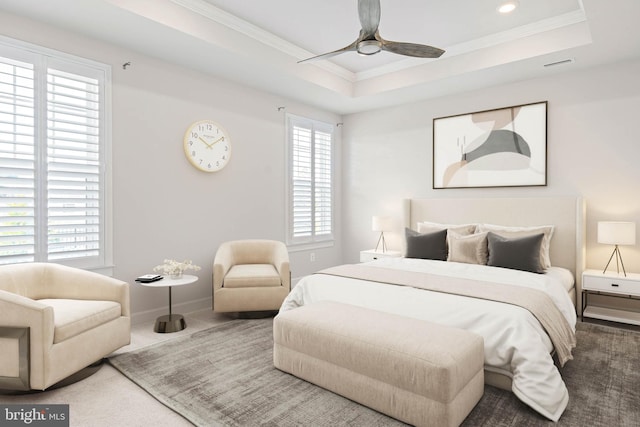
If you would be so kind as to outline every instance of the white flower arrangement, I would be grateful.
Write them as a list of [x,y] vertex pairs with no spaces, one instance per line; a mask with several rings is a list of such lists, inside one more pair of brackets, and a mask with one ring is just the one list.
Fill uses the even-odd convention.
[[186,260],[179,262],[175,260],[169,259],[165,259],[163,264],[157,266],[153,268],[153,272],[160,272],[165,275],[168,275],[173,278],[177,278],[181,277],[184,271],[188,270],[192,270],[197,271],[201,269],[198,265],[193,264],[191,260]]

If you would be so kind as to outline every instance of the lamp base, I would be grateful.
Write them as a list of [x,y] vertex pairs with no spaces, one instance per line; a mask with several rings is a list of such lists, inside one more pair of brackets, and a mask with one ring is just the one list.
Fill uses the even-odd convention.
[[619,275],[619,266],[622,265],[623,273],[626,278],[626,271],[623,263],[622,258],[618,245],[615,245],[614,251],[612,253],[610,258],[603,271],[603,275],[605,273],[615,254],[616,258],[616,262],[617,272]]
[[386,244],[383,231],[381,233],[376,246],[375,251],[378,251],[378,249],[380,245],[381,242],[382,244],[382,253],[385,253],[387,250]]

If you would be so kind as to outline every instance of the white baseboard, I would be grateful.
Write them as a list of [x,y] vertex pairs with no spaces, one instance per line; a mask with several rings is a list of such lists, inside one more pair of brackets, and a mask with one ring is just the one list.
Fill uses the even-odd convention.
[[[212,298],[210,297],[189,301],[182,303],[173,304],[172,311],[175,314],[184,314],[206,309],[212,309]],[[132,313],[132,324],[138,324],[153,321],[162,315],[168,314],[168,306],[164,307],[140,312]]]
[[[209,297],[172,305],[172,312],[176,314],[183,314],[212,308],[212,297]],[[166,305],[165,307],[144,311],[132,313],[132,324],[138,324],[153,321],[162,315],[168,314],[168,308]],[[291,283],[293,289],[302,277],[292,278]]]

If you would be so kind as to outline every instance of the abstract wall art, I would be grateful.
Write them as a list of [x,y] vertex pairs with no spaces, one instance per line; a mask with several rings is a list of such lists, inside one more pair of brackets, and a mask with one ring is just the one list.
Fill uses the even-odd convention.
[[483,187],[528,186],[546,186],[547,128],[547,101],[433,119],[433,189]]

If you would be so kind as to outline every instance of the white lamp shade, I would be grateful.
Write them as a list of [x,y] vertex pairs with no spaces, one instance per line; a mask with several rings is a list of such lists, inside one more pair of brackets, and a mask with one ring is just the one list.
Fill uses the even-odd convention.
[[392,218],[387,216],[372,216],[372,231],[380,232],[387,231],[393,229]]
[[634,245],[636,242],[636,226],[634,222],[598,221],[597,243],[617,245]]

